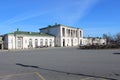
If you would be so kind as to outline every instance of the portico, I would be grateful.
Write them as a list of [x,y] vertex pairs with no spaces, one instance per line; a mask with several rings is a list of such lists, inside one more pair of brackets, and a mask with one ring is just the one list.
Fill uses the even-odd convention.
[[56,42],[55,41],[56,46],[64,47],[71,46],[79,46],[77,45],[82,44],[83,40],[83,30],[79,28],[72,27],[59,24],[55,24],[57,25],[53,25],[53,26],[40,29],[40,32],[47,33],[51,35],[54,35],[55,36],[55,40]]

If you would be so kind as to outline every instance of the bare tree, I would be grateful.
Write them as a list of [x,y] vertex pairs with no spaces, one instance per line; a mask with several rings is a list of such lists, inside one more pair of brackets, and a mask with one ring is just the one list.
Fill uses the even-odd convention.
[[118,45],[120,45],[120,33],[117,33],[115,37],[115,40]]
[[107,44],[112,44],[112,43],[114,40],[112,36],[111,35],[103,34],[103,38],[106,39]]

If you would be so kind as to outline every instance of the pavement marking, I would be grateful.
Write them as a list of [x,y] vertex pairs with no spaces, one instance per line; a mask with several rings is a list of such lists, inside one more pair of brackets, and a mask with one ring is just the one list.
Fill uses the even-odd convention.
[[2,80],[6,80],[7,78],[7,80],[11,78],[12,77],[24,75],[30,74],[34,74],[38,76],[40,79],[41,80],[45,80],[45,78],[41,75],[39,74],[41,73],[35,72],[30,72],[28,73],[24,73],[12,74],[8,75],[0,76],[0,78],[5,78]]
[[43,80],[45,80],[45,78],[41,75],[39,75],[41,74],[37,72],[33,72]]
[[25,73],[13,74],[8,75],[0,76],[0,78],[7,77],[11,77],[23,75],[28,74],[33,74],[33,72],[31,73]]
[[81,79],[79,80],[88,80],[92,78],[93,77],[90,77]]

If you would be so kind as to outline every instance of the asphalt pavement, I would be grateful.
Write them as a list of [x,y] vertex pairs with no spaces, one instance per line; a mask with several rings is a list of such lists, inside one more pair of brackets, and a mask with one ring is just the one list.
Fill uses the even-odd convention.
[[113,54],[115,53],[119,53],[120,51],[119,49],[107,50],[80,50],[75,47],[73,48],[45,48],[41,49],[23,50],[10,50],[0,51],[0,80],[120,80],[120,55],[118,54]]

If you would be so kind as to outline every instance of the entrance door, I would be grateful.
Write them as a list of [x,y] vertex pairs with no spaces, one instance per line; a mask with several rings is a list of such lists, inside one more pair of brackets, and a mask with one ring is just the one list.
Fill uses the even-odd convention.
[[23,38],[21,37],[19,37],[17,41],[17,45],[18,49],[22,49],[23,47]]
[[80,45],[82,45],[82,40],[80,40]]
[[63,39],[63,47],[65,47],[65,39]]
[[73,46],[73,39],[71,39],[71,46]]
[[0,49],[2,49],[2,44],[0,42]]

